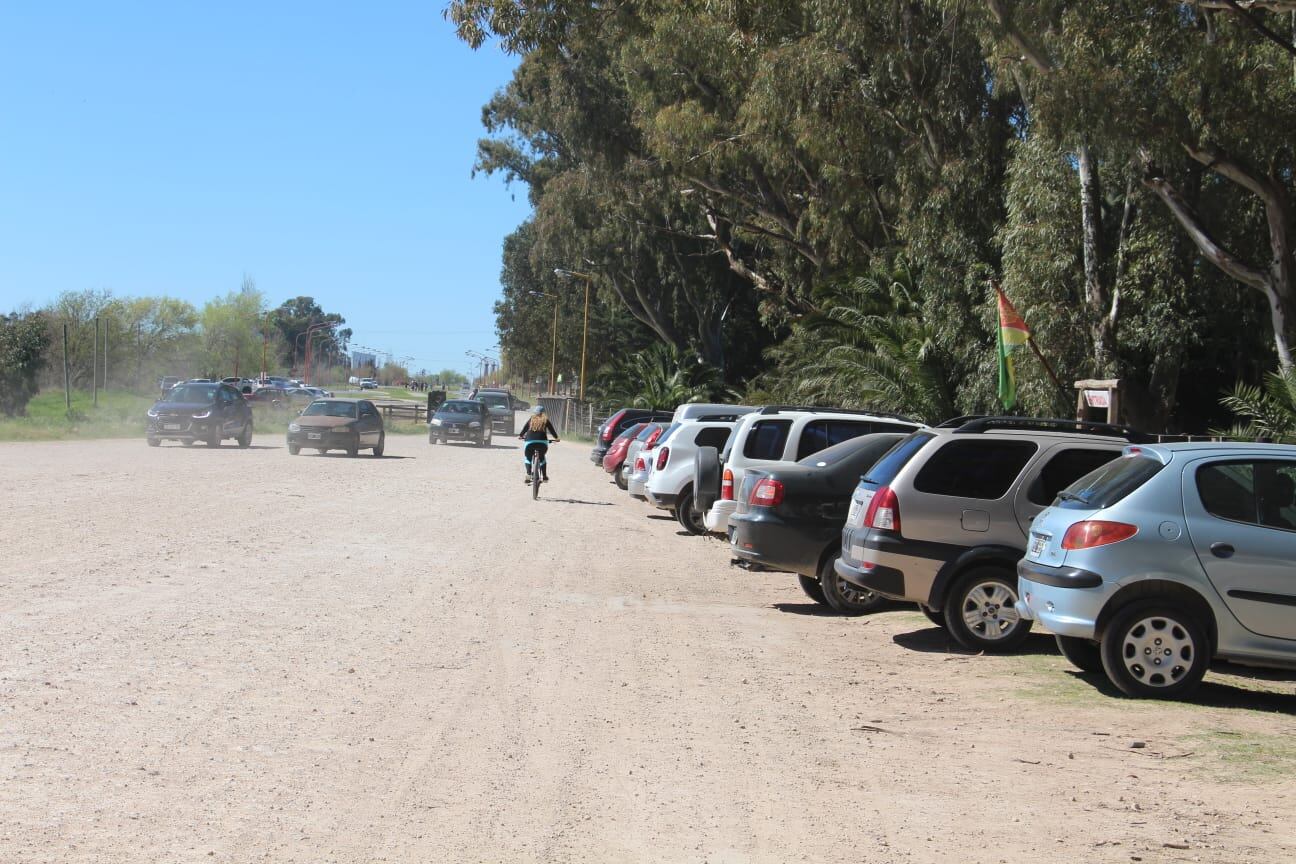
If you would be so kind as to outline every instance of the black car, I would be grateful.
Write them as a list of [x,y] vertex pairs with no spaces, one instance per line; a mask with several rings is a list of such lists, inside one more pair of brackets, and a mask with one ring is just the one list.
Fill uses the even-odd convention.
[[623,408],[612,415],[599,427],[594,445],[590,455],[591,462],[603,468],[603,460],[615,439],[629,428],[638,423],[670,423],[674,416],[674,411],[659,411],[644,409]]
[[236,438],[241,449],[250,446],[253,433],[253,418],[251,409],[238,391],[229,385],[217,383],[183,383],[175,386],[147,411],[146,436],[148,445],[156,447],[164,440],[178,440],[188,446],[201,439],[210,447],[218,447],[224,438]]
[[492,440],[492,424],[490,411],[484,402],[476,400],[452,400],[442,403],[429,422],[429,444],[448,443],[455,441],[467,441],[483,447],[490,445]]
[[879,595],[856,588],[835,575],[833,564],[840,553],[841,533],[847,519],[853,493],[860,476],[905,435],[894,433],[874,433],[851,439],[815,453],[792,465],[746,470],[737,499],[737,510],[728,520],[728,536],[736,564],[747,569],[796,573],[804,591],[818,602],[844,614],[860,614],[877,608],[883,601]]

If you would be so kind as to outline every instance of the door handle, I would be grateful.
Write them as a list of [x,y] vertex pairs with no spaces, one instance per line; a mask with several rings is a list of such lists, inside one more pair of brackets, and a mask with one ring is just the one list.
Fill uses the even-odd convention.
[[1209,547],[1212,554],[1219,558],[1226,559],[1231,557],[1235,551],[1234,547],[1230,544],[1222,542],[1216,542]]

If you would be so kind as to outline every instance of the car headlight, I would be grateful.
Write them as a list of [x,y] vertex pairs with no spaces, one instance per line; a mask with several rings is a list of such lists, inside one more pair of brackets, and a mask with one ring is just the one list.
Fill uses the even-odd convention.
[[300,432],[301,428],[299,424],[295,423],[291,423],[288,427],[288,431],[293,432]]
[[481,423],[477,421],[473,421],[469,423],[469,428],[481,428]]
[[151,407],[147,412],[147,416],[151,418],[155,418],[159,416],[156,407]]
[[431,421],[431,425],[438,426],[442,425],[442,419],[434,417]]
[[203,412],[193,414],[193,419],[206,419],[211,416],[211,412],[212,411],[208,410]]

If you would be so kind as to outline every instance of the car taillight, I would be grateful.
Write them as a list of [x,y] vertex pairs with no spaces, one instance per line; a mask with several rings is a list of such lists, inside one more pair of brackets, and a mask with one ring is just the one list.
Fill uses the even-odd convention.
[[659,471],[664,469],[669,458],[670,451],[668,447],[662,447],[658,454],[656,461],[655,469]]
[[878,490],[871,500],[864,519],[864,525],[875,529],[893,531],[899,533],[901,529],[901,523],[897,497],[890,487],[885,486]]
[[776,506],[782,502],[784,497],[784,486],[780,481],[768,479],[761,479],[752,490],[749,501],[749,505],[771,507]]
[[721,491],[721,499],[730,501],[734,500],[734,479],[731,470],[725,469],[722,476]]
[[646,445],[650,447],[655,446],[663,430],[660,428],[650,434],[646,441]]
[[646,468],[646,464],[645,460],[642,456],[636,457],[635,469],[635,473],[643,472]]
[[1138,531],[1136,526],[1124,523],[1099,520],[1089,520],[1075,523],[1067,529],[1061,544],[1062,550],[1081,550],[1116,543],[1134,536]]

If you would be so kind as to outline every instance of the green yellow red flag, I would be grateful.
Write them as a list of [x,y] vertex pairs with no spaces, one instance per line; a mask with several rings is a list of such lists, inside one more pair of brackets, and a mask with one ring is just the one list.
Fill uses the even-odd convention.
[[996,283],[999,319],[998,337],[997,341],[999,374],[998,395],[1005,410],[1012,410],[1017,402],[1016,382],[1014,361],[1012,355],[1029,341],[1030,332],[1025,322],[1012,305],[1000,287]]

